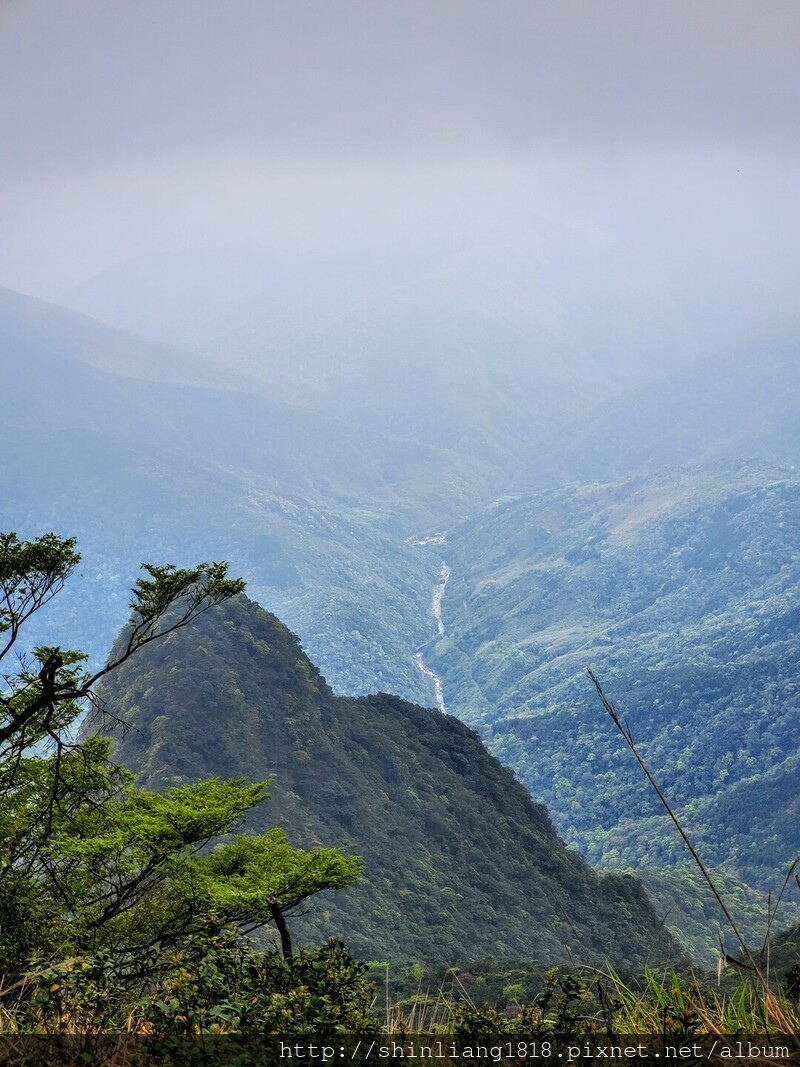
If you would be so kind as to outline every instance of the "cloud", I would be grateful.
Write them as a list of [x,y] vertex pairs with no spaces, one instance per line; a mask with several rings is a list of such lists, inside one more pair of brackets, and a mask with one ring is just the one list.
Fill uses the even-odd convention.
[[53,4],[48,0],[5,0],[0,5],[0,172],[1,282],[51,297],[109,263],[154,251],[249,244],[278,258],[447,239],[504,247],[535,236],[545,219],[595,231],[677,271],[699,254],[743,272],[755,261],[776,275],[797,259],[800,120],[800,72],[793,49],[800,36],[800,6],[793,0],[679,0],[658,4],[632,0],[216,0],[84,0],[79,4]]
[[225,0],[82,0],[82,4],[54,5],[46,0],[6,0],[0,11],[0,83],[4,99],[17,105],[3,110],[6,165],[67,167],[89,161],[124,159],[234,145],[296,156],[383,155],[561,150],[577,146],[616,151],[646,144],[730,143],[745,139],[775,145],[791,143],[800,134],[800,78],[794,47],[800,36],[800,7],[792,0],[676,0],[660,5],[631,0],[401,0]]

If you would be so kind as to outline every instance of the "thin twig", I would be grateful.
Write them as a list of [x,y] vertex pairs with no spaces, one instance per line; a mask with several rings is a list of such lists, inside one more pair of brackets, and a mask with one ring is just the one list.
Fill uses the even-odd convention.
[[606,696],[599,680],[590,667],[586,672],[594,685],[605,710],[620,733],[646,776],[653,789],[679,833],[706,883],[709,887],[733,933],[737,939],[746,958],[761,982],[766,985],[764,978],[723,898],[714,883],[707,869],[670,805],[647,764],[638,751],[627,723],[623,723],[613,705]]

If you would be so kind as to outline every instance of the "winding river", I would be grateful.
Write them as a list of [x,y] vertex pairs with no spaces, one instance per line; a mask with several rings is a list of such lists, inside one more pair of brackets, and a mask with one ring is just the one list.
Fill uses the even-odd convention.
[[[449,566],[443,561],[441,565],[439,579],[432,596],[432,610],[437,626],[438,635],[442,636],[445,632],[442,614],[442,602],[445,594],[447,583],[451,573]],[[414,662],[423,675],[431,681],[433,685],[436,705],[440,712],[446,712],[441,678],[425,663],[422,652],[423,644],[414,654]]]

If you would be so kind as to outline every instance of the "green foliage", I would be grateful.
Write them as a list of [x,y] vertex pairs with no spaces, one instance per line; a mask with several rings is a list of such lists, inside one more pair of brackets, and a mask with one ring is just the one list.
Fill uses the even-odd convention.
[[227,565],[223,563],[202,564],[194,569],[177,568],[173,565],[159,567],[148,564],[141,565],[150,578],[138,578],[133,588],[133,598],[130,604],[132,623],[132,629],[128,639],[133,647],[169,632],[163,623],[171,609],[179,604],[178,618],[169,620],[168,630],[171,631],[189,621],[202,611],[235,595],[243,590],[244,584],[241,580],[227,579]]
[[325,889],[341,889],[355,884],[363,869],[362,862],[354,857],[345,857],[335,848],[319,848],[307,853],[290,845],[282,829],[273,829],[256,837],[243,835],[199,858],[185,871],[181,880],[188,898],[207,912],[227,916],[253,928],[269,922],[272,916],[271,901],[277,900],[283,913],[295,908],[309,897]]
[[182,1036],[237,1034],[243,1037],[276,1034],[308,1034],[317,1037],[366,1033],[375,1026],[370,1011],[374,988],[364,977],[365,965],[354,960],[342,944],[332,941],[324,947],[303,949],[288,960],[275,951],[264,952],[241,938],[233,927],[203,928],[199,924],[196,932],[183,938],[179,944],[158,953],[151,949],[147,955],[150,978],[146,987],[133,993],[120,979],[118,959],[107,951],[69,958],[56,966],[36,971],[28,1012],[15,1020],[35,1032],[99,1034],[139,1033],[161,1039]]
[[454,1032],[456,1037],[475,1038],[494,1042],[529,1037],[563,1039],[597,1031],[597,1016],[603,1006],[603,1000],[598,1001],[596,992],[581,974],[552,968],[545,973],[543,982],[536,994],[526,1003],[518,1003],[525,996],[525,987],[520,983],[515,983],[510,995],[503,990],[505,1008],[490,1005],[458,1007],[455,1013]]
[[[118,1032],[128,1021],[136,1001],[127,984],[120,980],[118,963],[114,955],[107,951],[98,951],[92,955],[72,956],[48,966],[41,966],[31,973],[25,987],[28,997],[23,1010],[18,1006],[12,1017],[17,1028],[23,1031],[53,1035],[73,1034],[96,1035]],[[152,952],[147,952],[147,962],[152,965],[155,961]]]
[[170,970],[137,1005],[136,1014],[150,1034],[237,1032],[244,1035],[284,1034],[311,1035],[320,1038],[338,1034],[362,1034],[375,1027],[370,1012],[374,989],[364,976],[366,965],[354,960],[341,943],[333,941],[321,948],[301,950],[288,961],[274,951],[265,953],[247,944],[227,929],[212,936],[202,934],[186,942],[181,952],[170,956]]
[[[204,564],[192,569],[145,566],[146,575],[135,585],[131,621],[105,668],[91,675],[80,667],[84,656],[47,646],[33,650],[38,670],[25,666],[4,678],[6,689],[0,696],[0,833],[0,969],[4,975],[4,996],[13,1000],[17,1028],[89,1031],[120,1027],[158,982],[170,984],[203,939],[209,945],[221,938],[231,960],[238,959],[235,936],[274,921],[285,927],[284,915],[318,892],[353,885],[361,870],[360,861],[332,849],[297,850],[275,829],[256,837],[231,837],[244,817],[267,797],[267,782],[215,778],[174,787],[162,795],[137,787],[134,774],[110,760],[110,739],[86,733],[77,743],[64,737],[85,700],[94,698],[93,684],[117,670],[146,645],[162,640],[242,590],[242,582],[227,578],[225,564]],[[73,542],[48,535],[26,544],[11,534],[0,537],[0,630],[7,638],[0,659],[11,651],[27,618],[58,593],[78,559]],[[280,981],[291,991],[304,977],[303,966],[332,973],[340,966],[343,990],[357,987],[357,976],[340,949],[319,961],[301,955]],[[261,968],[262,988],[277,974],[274,963],[251,952],[247,966]]]
[[57,594],[81,557],[75,550],[75,538],[62,539],[51,533],[29,542],[21,541],[14,532],[0,533],[0,633],[8,635],[6,641],[13,642],[16,638],[19,628],[32,613]]

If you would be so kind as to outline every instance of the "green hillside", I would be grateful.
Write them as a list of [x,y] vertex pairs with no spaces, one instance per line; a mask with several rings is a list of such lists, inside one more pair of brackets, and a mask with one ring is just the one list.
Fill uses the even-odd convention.
[[597,875],[577,853],[566,851],[543,807],[533,803],[523,786],[485,750],[477,735],[458,721],[381,693],[356,700],[335,696],[282,623],[243,597],[138,654],[135,665],[118,669],[101,691],[108,709],[132,726],[119,740],[117,752],[123,762],[142,772],[142,784],[159,789],[210,775],[275,776],[271,802],[258,812],[259,825],[280,825],[299,846],[322,842],[364,855],[367,872],[362,887],[318,905],[295,926],[300,936],[315,940],[336,934],[365,957],[463,962],[489,956],[594,963],[608,958],[621,967],[664,956],[669,946],[641,885],[631,877]]
[[448,708],[481,730],[491,747],[551,810],[561,832],[594,861],[609,866],[661,866],[679,861],[682,847],[597,700],[584,672],[591,665],[630,726],[653,770],[699,840],[709,863],[727,864],[757,885],[774,887],[800,848],[791,782],[797,746],[800,652],[800,478],[794,469],[755,464],[721,464],[602,484],[569,486],[500,505],[453,532],[440,551],[452,569],[443,606],[445,634],[426,648],[426,661],[442,676]]

